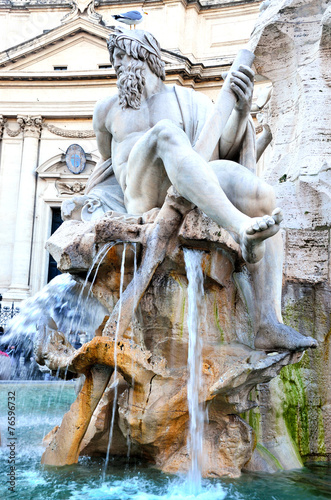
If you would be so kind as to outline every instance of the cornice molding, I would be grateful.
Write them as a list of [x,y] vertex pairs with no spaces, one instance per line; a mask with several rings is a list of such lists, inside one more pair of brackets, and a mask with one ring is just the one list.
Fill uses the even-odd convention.
[[[67,0],[28,0],[24,3],[18,0],[0,0],[0,9],[7,9],[27,10],[44,9],[67,8],[71,10],[73,6],[73,1]],[[186,7],[194,6],[199,10],[197,11],[206,10],[217,9],[236,6],[240,6],[252,4],[260,4],[263,0],[178,0],[178,3],[182,3]],[[100,8],[110,6],[118,6],[118,0],[95,0],[94,7]],[[168,0],[144,0],[144,7],[148,8],[149,4],[151,6],[159,4],[164,4]],[[132,4],[137,4],[137,0],[126,0],[121,2],[122,3],[124,11],[127,5],[129,9]]]
[[57,7],[64,7],[71,8],[71,0],[26,0],[24,4],[21,0],[0,0],[0,9],[13,9],[26,10],[40,8],[46,8],[53,9]]
[[82,31],[106,41],[111,30],[110,29],[90,21],[83,17],[79,16],[77,19],[54,28],[45,33],[38,35],[32,39],[23,42],[15,46],[9,48],[0,53],[0,66],[4,66],[21,58],[25,58],[29,53],[36,53],[43,50],[53,44],[57,43]]
[[16,119],[18,114],[22,114],[27,115],[31,114],[36,115],[41,115],[45,118],[49,119],[54,118],[82,118],[91,120],[96,100],[90,101],[79,101],[75,102],[59,101],[54,102],[38,103],[24,102],[10,102],[0,101],[0,108],[3,116],[7,118]]
[[[215,59],[208,62],[193,62],[187,57],[177,53],[162,49],[162,58],[166,63],[165,69],[167,74],[171,75],[175,73],[179,73],[184,78],[196,80],[220,79],[222,72],[226,71],[233,61],[235,55]],[[117,80],[115,70],[112,68],[106,70],[76,71],[59,71],[37,72],[18,70],[9,70],[0,68],[0,81],[55,81],[100,80]]]

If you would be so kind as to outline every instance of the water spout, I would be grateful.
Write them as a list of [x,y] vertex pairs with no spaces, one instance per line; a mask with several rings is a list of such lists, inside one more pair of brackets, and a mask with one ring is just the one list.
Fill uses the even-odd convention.
[[202,405],[199,400],[202,390],[202,337],[200,331],[201,317],[204,292],[203,285],[203,274],[201,265],[203,254],[196,250],[184,249],[184,255],[186,270],[188,281],[188,319],[187,319],[189,335],[188,362],[188,369],[189,373],[188,384],[189,427],[188,446],[191,458],[191,462],[188,477],[188,482],[191,494],[197,495],[201,489],[203,439],[203,435],[205,412]]
[[[94,258],[92,263],[90,267],[87,272],[85,280],[78,298],[74,314],[73,315],[69,331],[76,335],[80,330],[83,316],[79,314],[87,305],[89,300],[92,295],[92,289],[95,281],[98,274],[99,269],[108,252],[116,243],[112,242],[113,243],[108,243],[101,247],[101,248],[97,254]],[[94,274],[90,285],[87,291],[88,282],[94,269]],[[77,317],[79,318],[77,322]]]
[[114,393],[113,402],[111,423],[110,427],[108,443],[106,456],[103,473],[103,481],[105,481],[105,477],[108,464],[109,460],[110,449],[112,442],[116,410],[117,405],[118,387],[118,381],[117,353],[117,349],[118,335],[121,313],[122,296],[123,290],[124,279],[125,265],[126,247],[126,243],[124,243],[123,250],[121,265],[120,280],[119,307],[118,314],[117,327],[115,332],[114,355],[114,370],[112,379],[113,379],[112,385],[114,388]]

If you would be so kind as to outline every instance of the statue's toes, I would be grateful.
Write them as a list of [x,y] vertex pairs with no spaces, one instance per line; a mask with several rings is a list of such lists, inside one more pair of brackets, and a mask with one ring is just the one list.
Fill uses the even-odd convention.
[[261,230],[260,227],[259,220],[256,220],[254,224],[252,226],[252,230],[253,228],[254,232],[259,232]]
[[269,226],[267,217],[264,217],[258,221],[258,226],[259,224],[260,231],[264,231],[264,230],[268,229]]
[[272,216],[276,224],[280,224],[282,222],[283,218],[283,214],[282,210],[278,207],[272,211]]
[[267,215],[263,217],[263,219],[265,223],[267,226],[267,228],[272,226],[275,225],[275,221],[273,217],[268,215]]
[[307,343],[307,347],[310,348],[316,348],[318,347],[318,343],[314,338],[310,337],[306,337]]
[[250,235],[254,235],[255,233],[262,232],[268,229],[276,224],[276,223],[273,217],[268,215],[265,215],[265,216],[255,219],[254,223],[246,230],[246,234]]
[[314,349],[318,347],[318,344],[316,340],[310,337],[306,337],[303,339],[299,341],[301,342],[298,342],[294,350],[299,351],[304,351],[308,349]]
[[[258,232],[258,226],[255,224],[251,226],[246,229],[246,234],[251,235],[252,235],[256,233],[257,230]],[[257,228],[256,230],[254,227],[255,225]]]

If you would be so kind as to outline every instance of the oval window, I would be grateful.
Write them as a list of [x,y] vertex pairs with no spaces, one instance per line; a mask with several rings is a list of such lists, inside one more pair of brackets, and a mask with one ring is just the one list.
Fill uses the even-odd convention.
[[68,148],[66,152],[66,164],[69,171],[75,174],[81,173],[85,169],[86,163],[86,155],[82,147],[76,144],[71,144]]

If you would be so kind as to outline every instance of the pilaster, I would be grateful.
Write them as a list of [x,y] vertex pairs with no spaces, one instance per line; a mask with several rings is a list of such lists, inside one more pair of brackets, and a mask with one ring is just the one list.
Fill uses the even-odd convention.
[[11,278],[13,263],[13,253],[15,237],[15,228],[17,216],[17,209],[20,181],[21,166],[23,142],[23,134],[21,128],[2,115],[0,121],[1,125],[0,129],[2,134],[1,145],[0,170],[0,212],[1,216],[0,233],[0,262],[4,263],[0,267],[0,292],[4,295],[11,283]]
[[34,212],[36,188],[36,170],[38,162],[39,140],[42,127],[42,116],[28,116],[18,115],[17,121],[23,131],[23,141],[22,162],[18,202],[13,257],[13,267],[11,283],[8,294],[12,300],[26,299],[29,295],[29,286],[31,251],[33,230]]

